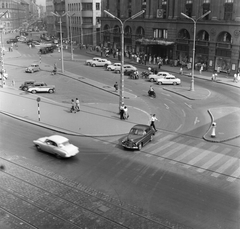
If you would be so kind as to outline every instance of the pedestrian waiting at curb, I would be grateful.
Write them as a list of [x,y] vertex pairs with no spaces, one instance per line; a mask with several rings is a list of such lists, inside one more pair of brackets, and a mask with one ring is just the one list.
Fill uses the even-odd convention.
[[80,110],[80,102],[78,98],[76,98],[75,103],[75,108],[76,112],[79,112]]
[[76,113],[75,106],[75,102],[73,98],[71,101],[71,107],[70,112],[72,113]]
[[179,72],[179,74],[183,74],[183,67],[181,65]]
[[155,131],[156,133],[157,131],[157,130],[155,126],[155,121],[158,121],[158,119],[157,119],[155,114],[153,114],[150,119],[150,125]]
[[121,121],[123,118],[124,120],[124,106],[125,108],[124,103],[122,103],[122,104],[119,109],[121,109],[119,111]]
[[117,81],[114,85],[115,91],[116,93],[118,90],[118,85]]
[[124,106],[123,111],[123,119],[128,119],[129,117],[128,109],[127,106]]

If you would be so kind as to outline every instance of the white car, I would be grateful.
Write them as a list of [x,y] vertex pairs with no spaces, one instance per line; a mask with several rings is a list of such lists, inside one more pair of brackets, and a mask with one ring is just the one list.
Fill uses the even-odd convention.
[[[124,73],[126,72],[133,71],[137,71],[137,68],[132,65],[128,64],[125,64],[123,67],[124,71],[123,69]],[[117,66],[116,68],[115,66],[114,72],[116,73],[120,73],[121,71],[121,66]]]
[[55,86],[53,85],[48,85],[45,83],[34,83],[34,85],[29,87],[27,90],[29,92],[35,94],[41,92],[45,93],[44,92],[50,93],[50,94],[55,92]]
[[149,81],[153,82],[157,82],[157,80],[167,76],[173,76],[173,75],[167,72],[159,72],[156,74],[150,74],[149,77]]
[[110,71],[114,71],[116,67],[121,67],[121,63],[113,63],[115,64],[111,64],[107,66],[107,70]]
[[77,147],[72,144],[70,144],[68,139],[62,136],[58,135],[54,135],[47,137],[43,137],[33,141],[34,144],[38,150],[41,150],[57,156],[57,157],[61,157],[68,158],[74,156],[79,153],[79,151],[78,147]]
[[157,79],[157,84],[162,84],[160,85],[166,84],[175,85],[179,85],[181,84],[181,80],[180,79],[175,77],[176,76],[170,75],[168,76],[164,76],[163,78]]
[[106,59],[102,59],[94,61],[91,63],[92,68],[93,67],[102,67],[107,66],[111,64],[111,61],[109,61]]
[[87,65],[91,65],[92,62],[98,60],[102,59],[99,57],[95,57],[92,59],[86,60],[85,63]]

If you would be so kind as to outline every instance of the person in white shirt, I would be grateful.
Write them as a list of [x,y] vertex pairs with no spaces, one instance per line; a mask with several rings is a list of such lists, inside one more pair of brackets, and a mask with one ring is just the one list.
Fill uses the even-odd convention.
[[155,126],[155,121],[158,121],[158,119],[157,119],[155,114],[153,114],[150,119],[150,127],[151,125],[156,132],[157,130]]

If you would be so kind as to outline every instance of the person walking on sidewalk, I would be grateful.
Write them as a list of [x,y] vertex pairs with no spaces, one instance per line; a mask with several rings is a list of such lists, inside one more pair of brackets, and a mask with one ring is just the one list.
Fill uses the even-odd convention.
[[156,133],[157,131],[157,130],[155,126],[155,121],[158,121],[158,119],[157,119],[155,114],[153,114],[150,119],[150,125],[155,131]]
[[116,93],[118,90],[118,85],[117,81],[114,85],[115,91]]
[[80,102],[78,98],[76,98],[75,103],[75,108],[78,113],[80,110]]
[[73,98],[71,101],[71,107],[70,112],[72,113],[76,113],[75,106],[75,102]]

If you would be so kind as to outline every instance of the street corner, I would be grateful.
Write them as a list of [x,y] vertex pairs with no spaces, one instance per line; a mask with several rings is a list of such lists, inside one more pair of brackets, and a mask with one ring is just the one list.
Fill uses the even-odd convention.
[[211,91],[208,90],[203,88],[195,87],[193,91],[188,87],[185,87],[178,86],[174,87],[170,87],[172,88],[166,87],[162,88],[167,91],[171,92],[184,97],[190,100],[203,100],[209,98],[211,95]]
[[203,138],[208,141],[217,142],[223,142],[234,139],[240,137],[240,108],[236,107],[220,107],[218,108],[213,108],[208,110],[209,114],[211,117],[212,122],[210,127],[206,134],[205,134]]

